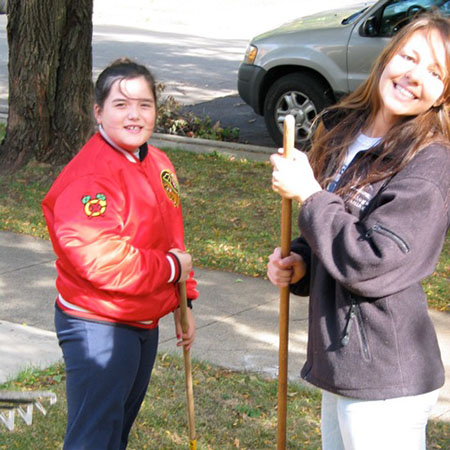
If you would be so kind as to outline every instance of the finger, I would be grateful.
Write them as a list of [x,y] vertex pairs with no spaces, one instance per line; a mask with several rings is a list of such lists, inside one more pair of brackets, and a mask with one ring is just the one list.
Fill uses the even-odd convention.
[[187,344],[184,346],[183,347],[187,350],[185,351],[189,351],[193,346],[193,342],[192,342],[188,344]]
[[182,333],[182,328],[180,323],[176,323],[175,327],[176,329],[176,333],[177,339],[181,339],[182,337],[183,331]]
[[281,269],[285,269],[292,268],[298,261],[297,257],[296,256],[291,254],[284,258],[281,258],[278,262],[277,260],[278,265]]
[[272,190],[277,193],[278,193],[279,189],[278,181],[274,180],[272,182]]
[[284,159],[283,158],[282,156],[276,153],[275,153],[270,156],[270,161],[273,166],[276,167],[280,164],[280,160]]
[[281,251],[280,247],[277,247],[277,249],[276,247],[271,255],[269,255],[269,262],[274,262],[281,259]]
[[175,331],[177,340],[181,340],[182,339],[182,335],[183,333],[182,328],[179,322],[178,321],[175,325]]
[[187,340],[182,340],[177,343],[177,346],[180,347],[186,347],[186,349],[190,349],[192,347],[194,340],[194,338]]
[[282,184],[282,178],[283,180],[282,174],[278,171],[274,171],[272,174],[272,188],[275,192],[279,192],[281,188]]
[[285,261],[281,259],[279,260],[273,261],[274,271],[277,271],[281,273],[286,272],[291,270],[292,264],[291,265],[288,260],[288,262],[283,262]]
[[184,334],[183,331],[180,335],[180,340],[186,341],[193,340],[195,336],[195,330],[187,330]]
[[284,287],[289,285],[289,280],[283,280],[278,278],[274,278],[270,275],[268,273],[268,277],[271,283],[278,287]]
[[180,334],[182,340],[192,340],[195,335],[195,329],[193,328],[189,328],[185,331],[187,332],[181,332],[181,336]]
[[278,283],[286,284],[290,284],[289,283],[291,279],[292,273],[290,270],[287,274],[285,273],[277,275],[275,275],[276,279]]
[[267,271],[275,277],[277,278],[281,277],[288,278],[292,272],[292,268],[296,262],[288,261],[283,263],[283,260],[277,259],[275,260],[270,260],[267,266]]
[[268,269],[267,274],[270,281],[278,286],[282,284],[284,285],[289,284],[290,281],[292,276],[292,270],[279,270],[273,267]]

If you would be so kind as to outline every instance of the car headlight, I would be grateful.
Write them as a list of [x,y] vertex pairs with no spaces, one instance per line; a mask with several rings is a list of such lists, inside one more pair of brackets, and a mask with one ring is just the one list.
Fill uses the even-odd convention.
[[246,52],[244,58],[244,63],[251,64],[253,64],[257,55],[258,51],[257,47],[253,45],[249,44],[246,50]]

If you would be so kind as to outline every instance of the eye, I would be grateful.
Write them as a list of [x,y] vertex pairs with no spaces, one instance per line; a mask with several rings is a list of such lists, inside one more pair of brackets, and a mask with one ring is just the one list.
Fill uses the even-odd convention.
[[143,102],[141,103],[141,107],[146,109],[151,108],[155,107],[154,106],[154,103],[149,101],[150,102]]
[[442,77],[440,73],[439,72],[435,70],[431,70],[430,72],[433,77],[437,79],[442,81]]
[[124,108],[126,106],[125,102],[117,102],[113,105],[117,108]]
[[403,59],[407,60],[405,61],[409,61],[413,62],[414,61],[414,57],[412,55],[405,53],[401,55]]

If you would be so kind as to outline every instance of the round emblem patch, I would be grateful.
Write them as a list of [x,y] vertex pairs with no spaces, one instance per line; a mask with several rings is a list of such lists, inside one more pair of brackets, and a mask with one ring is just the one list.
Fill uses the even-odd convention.
[[81,200],[84,206],[84,213],[89,217],[96,217],[104,214],[106,210],[107,204],[105,195],[99,192],[94,199],[89,195],[84,196]]
[[175,174],[171,170],[165,169],[160,173],[162,185],[169,199],[175,207],[179,207],[180,203],[179,192],[178,182]]

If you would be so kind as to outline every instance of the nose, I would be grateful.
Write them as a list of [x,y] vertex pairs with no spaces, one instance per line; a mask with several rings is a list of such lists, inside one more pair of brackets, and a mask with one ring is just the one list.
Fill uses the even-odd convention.
[[424,80],[424,76],[426,68],[421,66],[420,64],[417,64],[409,70],[406,74],[408,81],[413,84],[417,84]]
[[130,105],[128,109],[128,114],[127,114],[129,119],[137,119],[138,117],[139,116],[137,107]]

